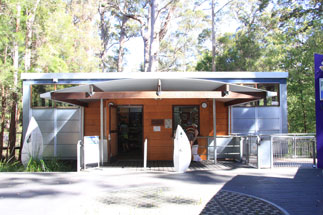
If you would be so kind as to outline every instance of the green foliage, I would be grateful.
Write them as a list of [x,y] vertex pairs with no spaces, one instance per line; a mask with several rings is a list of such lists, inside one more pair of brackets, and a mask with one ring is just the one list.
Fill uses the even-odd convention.
[[47,170],[47,168],[43,160],[39,160],[34,158],[30,158],[30,160],[29,160],[25,170],[28,172],[46,172]]
[[[230,34],[225,34],[217,38],[218,50],[217,48],[216,63],[217,71],[284,71],[289,72],[288,87],[288,112],[289,132],[305,132],[315,133],[315,128],[314,65],[313,53],[322,53],[323,42],[322,25],[323,21],[322,10],[322,5],[319,1],[311,0],[301,1],[279,0],[277,5],[272,0],[273,7],[270,11],[267,7],[269,1],[261,1],[251,0],[243,2],[237,2],[234,8],[236,15],[242,24],[241,28],[236,33]],[[210,51],[204,51],[202,58],[196,63],[196,70],[201,71],[210,71],[212,57]],[[203,36],[201,41],[206,40]],[[204,33],[202,36],[208,35]]]
[[26,167],[26,168],[18,161],[13,162],[7,161],[0,161],[0,172],[63,172],[76,171],[76,166],[74,162],[68,161],[58,160],[54,158],[55,159],[47,160],[39,160],[34,158],[30,158]]
[[198,62],[195,68],[198,71],[211,71],[212,69],[212,57],[211,52],[207,51],[205,51],[202,56],[200,60]]
[[19,162],[18,161],[14,162],[4,161],[0,161],[0,172],[23,172],[25,169],[23,165]]

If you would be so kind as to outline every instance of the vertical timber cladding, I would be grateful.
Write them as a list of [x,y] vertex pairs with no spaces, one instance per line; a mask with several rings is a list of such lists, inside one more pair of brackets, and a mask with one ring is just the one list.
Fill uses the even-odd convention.
[[[121,99],[117,100],[106,100],[105,107],[106,107],[108,103],[112,102],[116,105],[143,105],[143,139],[148,138],[148,160],[173,160],[173,135],[172,128],[165,128],[165,125],[161,127],[161,131],[154,131],[151,122],[154,119],[173,119],[173,105],[199,105],[200,117],[200,136],[213,136],[213,122],[212,101],[204,99],[165,99],[161,100],[147,99]],[[95,102],[90,104],[85,110],[85,120],[84,125],[85,135],[89,136],[94,135],[100,135],[100,102]],[[217,135],[228,135],[228,108],[222,102],[217,102],[216,107]],[[199,153],[202,154],[202,159],[206,159],[207,139],[199,139],[199,147],[200,145]],[[107,113],[107,120],[106,131],[108,134],[109,128],[109,113]],[[208,106],[205,109],[200,106],[203,102],[207,102]],[[106,112],[109,112],[108,108]]]
[[88,107],[85,107],[84,110],[84,136],[100,136],[100,101],[96,101],[98,102],[92,102],[88,104]]

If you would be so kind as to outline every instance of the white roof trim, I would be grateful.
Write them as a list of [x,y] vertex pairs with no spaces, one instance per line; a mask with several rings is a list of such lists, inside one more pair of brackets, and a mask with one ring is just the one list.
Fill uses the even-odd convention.
[[[69,92],[90,92],[90,84],[100,89],[104,92],[110,92],[133,91],[158,91],[158,83],[161,82],[161,87],[162,91],[213,91],[220,87],[224,85],[229,85],[229,91],[236,92],[267,92],[268,97],[276,96],[277,94],[273,92],[268,91],[234,84],[230,84],[223,82],[211,80],[189,79],[125,79],[121,80],[115,80],[107,81],[67,88],[61,90],[53,91],[52,92],[60,92],[64,93]],[[48,92],[40,95],[41,98],[47,99],[51,99],[51,92]]]
[[164,78],[171,79],[196,78],[200,79],[215,78],[226,79],[224,78],[237,79],[241,79],[264,78],[264,79],[271,78],[288,78],[288,72],[159,72],[151,73],[135,72],[130,73],[21,73],[21,80],[28,80],[61,79],[71,79],[91,80],[100,79],[147,79]]

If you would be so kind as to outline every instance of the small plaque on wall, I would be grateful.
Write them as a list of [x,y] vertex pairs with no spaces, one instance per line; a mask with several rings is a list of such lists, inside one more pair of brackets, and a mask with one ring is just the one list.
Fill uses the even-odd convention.
[[153,126],[153,131],[156,132],[160,132],[161,131],[161,127],[159,126]]
[[152,119],[151,121],[151,125],[154,126],[163,126],[164,124],[164,120],[162,119]]
[[165,128],[172,128],[172,119],[165,119]]

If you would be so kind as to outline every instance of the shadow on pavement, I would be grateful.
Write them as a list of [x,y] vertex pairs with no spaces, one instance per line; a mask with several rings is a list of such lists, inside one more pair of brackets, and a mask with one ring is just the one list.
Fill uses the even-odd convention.
[[305,169],[300,168],[294,178],[288,178],[270,177],[260,176],[238,175],[234,177],[224,185],[224,186],[219,192],[226,190],[238,192],[258,197],[270,201],[286,210],[286,211],[292,215],[318,214],[317,215],[323,214],[323,181],[322,170],[318,169],[304,168]]

